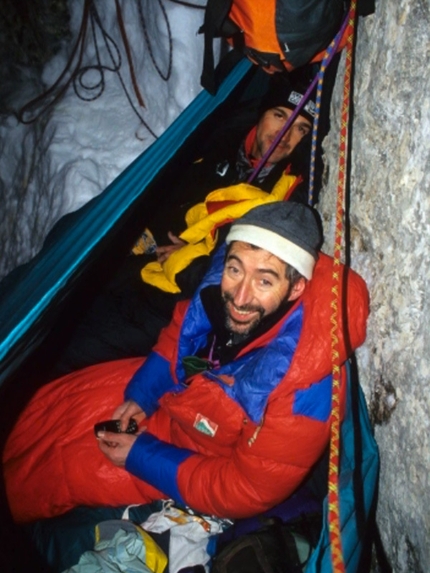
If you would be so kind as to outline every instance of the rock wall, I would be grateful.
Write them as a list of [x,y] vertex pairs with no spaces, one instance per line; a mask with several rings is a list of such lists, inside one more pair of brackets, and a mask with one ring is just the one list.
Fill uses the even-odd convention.
[[[366,344],[357,352],[361,383],[365,391],[381,455],[381,467],[377,523],[384,549],[393,570],[397,573],[429,572],[430,567],[430,393],[428,389],[430,374],[430,344],[428,282],[430,271],[429,243],[430,231],[430,68],[430,4],[423,0],[377,1],[375,14],[359,19],[356,44],[353,130],[351,143],[350,228],[351,264],[367,281],[371,297],[371,313]],[[332,129],[324,144],[328,183],[318,206],[324,220],[327,252],[333,253],[333,223],[338,167],[339,127],[344,61],[340,67],[332,103]]]

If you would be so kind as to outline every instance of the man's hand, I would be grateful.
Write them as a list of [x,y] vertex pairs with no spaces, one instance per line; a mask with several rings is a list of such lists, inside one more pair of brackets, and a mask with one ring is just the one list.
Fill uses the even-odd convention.
[[172,253],[178,250],[182,247],[188,243],[182,240],[171,232],[169,230],[168,236],[173,245],[157,247],[156,251],[157,259],[160,264],[164,263]]
[[119,467],[124,467],[126,459],[135,441],[137,436],[123,433],[99,432],[97,438],[100,449],[113,464]]
[[119,419],[121,422],[121,431],[124,433],[128,426],[130,418],[134,418],[139,423],[146,418],[146,415],[138,404],[134,400],[129,400],[120,405],[113,413],[112,419]]

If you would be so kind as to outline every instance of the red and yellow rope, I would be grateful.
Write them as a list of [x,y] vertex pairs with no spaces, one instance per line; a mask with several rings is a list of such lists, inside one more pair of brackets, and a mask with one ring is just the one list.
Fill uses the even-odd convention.
[[350,31],[347,38],[343,101],[341,115],[339,167],[336,215],[332,293],[333,294],[331,323],[332,355],[333,368],[332,373],[332,407],[328,488],[328,512],[329,534],[331,546],[332,567],[333,573],[345,573],[345,568],[342,550],[340,527],[339,496],[338,480],[339,468],[340,405],[340,394],[341,372],[338,331],[341,320],[339,298],[341,286],[340,268],[341,262],[345,195],[348,148],[348,132],[351,86],[352,64],[356,14],[356,1],[352,0],[350,6],[348,27]]

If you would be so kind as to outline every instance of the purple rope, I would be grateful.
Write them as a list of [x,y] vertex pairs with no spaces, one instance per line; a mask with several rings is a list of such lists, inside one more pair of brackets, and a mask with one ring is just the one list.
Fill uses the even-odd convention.
[[[268,150],[261,159],[246,182],[251,183],[255,178],[266,163],[268,159],[296,118],[305,104],[318,81],[319,76],[317,74],[306,91],[298,106],[295,109],[293,113],[272,143]],[[349,21],[349,12],[348,12],[339,31],[332,42],[333,46],[333,50],[328,59],[326,65],[328,66],[337,50],[338,46]]]
[[212,367],[218,368],[220,367],[220,363],[219,360],[213,360],[213,354],[215,346],[216,341],[216,337],[214,334],[213,340],[209,353],[208,359],[209,361],[212,365]]

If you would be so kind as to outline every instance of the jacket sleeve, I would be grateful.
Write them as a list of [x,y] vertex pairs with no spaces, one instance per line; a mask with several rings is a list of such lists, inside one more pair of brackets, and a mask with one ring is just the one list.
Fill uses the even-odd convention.
[[143,410],[148,417],[154,413],[158,407],[158,401],[165,393],[176,389],[177,385],[177,381],[173,375],[172,362],[175,363],[176,342],[179,336],[179,332],[185,311],[188,305],[187,301],[182,301],[176,306],[171,323],[167,327],[161,331],[160,336],[156,345],[146,360],[133,376],[125,389],[124,396],[124,400],[134,400]]
[[174,388],[174,382],[170,374],[168,361],[157,353],[152,351],[144,363],[133,376],[126,388],[124,395],[125,400],[133,400],[140,406],[147,416],[151,416],[157,408],[159,398],[166,392]]

